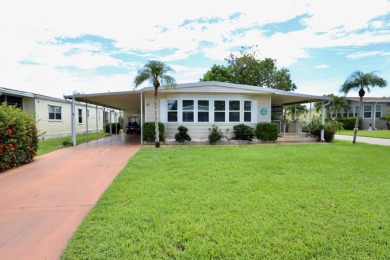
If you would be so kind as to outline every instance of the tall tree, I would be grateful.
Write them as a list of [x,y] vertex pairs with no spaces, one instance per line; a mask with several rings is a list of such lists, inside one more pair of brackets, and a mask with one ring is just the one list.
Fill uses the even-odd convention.
[[246,48],[242,48],[239,55],[231,54],[225,59],[229,65],[225,66],[218,66],[214,65],[203,77],[200,81],[212,81],[229,82],[238,84],[242,84],[279,89],[289,91],[294,91],[297,87],[292,81],[288,69],[283,68],[278,71],[276,64],[276,60],[268,58],[261,60],[256,59],[257,51],[254,46]]
[[375,74],[375,72],[365,73],[360,71],[356,71],[349,76],[341,87],[340,91],[347,95],[350,91],[354,90],[354,91],[358,90],[359,96],[360,97],[359,102],[359,110],[357,118],[355,123],[353,139],[352,143],[356,143],[357,132],[358,132],[359,119],[361,115],[363,98],[365,94],[365,91],[369,92],[371,91],[370,87],[375,87],[375,86],[383,88],[383,87],[387,86],[387,81],[380,77]]
[[163,84],[169,87],[174,87],[176,84],[176,80],[171,76],[167,74],[174,71],[163,62],[154,60],[150,60],[144,66],[141,70],[139,70],[137,75],[134,80],[136,88],[140,86],[143,83],[148,80],[153,84],[154,88],[154,103],[155,125],[155,146],[156,148],[160,147],[159,133],[158,114],[157,104],[158,98],[158,89],[162,83]]

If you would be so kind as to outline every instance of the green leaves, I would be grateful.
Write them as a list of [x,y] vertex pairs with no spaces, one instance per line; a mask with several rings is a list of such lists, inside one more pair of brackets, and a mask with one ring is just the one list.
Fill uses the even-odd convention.
[[38,135],[33,116],[25,113],[19,108],[12,106],[7,106],[5,102],[0,107],[0,172],[7,170],[32,161],[37,152],[38,146]]

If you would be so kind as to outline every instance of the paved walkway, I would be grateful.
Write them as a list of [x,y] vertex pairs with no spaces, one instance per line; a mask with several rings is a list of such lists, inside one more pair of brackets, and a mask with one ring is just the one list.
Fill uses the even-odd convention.
[[5,172],[0,174],[0,259],[4,260],[25,259],[59,259],[60,256],[68,241],[83,219],[113,180],[139,148],[139,136],[132,135],[128,136],[123,134],[64,149],[36,157],[32,163]]
[[[390,146],[390,139],[378,138],[362,137],[358,135],[356,139],[356,143],[362,142],[363,143],[375,144],[380,145]],[[336,134],[334,138],[337,139],[342,140],[346,140],[352,142],[353,138],[353,136],[342,135],[338,135]]]

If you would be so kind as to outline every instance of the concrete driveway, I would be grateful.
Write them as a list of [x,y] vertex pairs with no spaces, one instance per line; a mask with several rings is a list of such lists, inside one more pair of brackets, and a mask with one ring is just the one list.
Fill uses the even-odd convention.
[[[390,146],[390,139],[378,138],[362,137],[358,135],[356,139],[356,143],[362,142],[363,143],[375,144],[380,145]],[[342,135],[338,135],[336,134],[334,138],[337,139],[342,140],[346,140],[352,142],[353,138],[353,136]]]
[[51,153],[36,157],[32,163],[5,172],[0,174],[0,259],[30,259],[59,259],[61,253],[74,232],[95,203],[132,156],[140,149],[139,136],[127,136],[123,134],[80,145],[59,150]]

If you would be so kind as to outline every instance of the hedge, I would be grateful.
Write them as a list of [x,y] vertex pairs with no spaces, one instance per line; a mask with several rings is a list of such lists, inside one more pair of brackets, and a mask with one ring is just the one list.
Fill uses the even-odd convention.
[[37,153],[38,145],[38,134],[33,115],[27,114],[20,109],[14,106],[8,106],[4,101],[0,107],[0,172],[31,162]]
[[263,141],[276,141],[278,137],[278,125],[277,125],[273,123],[258,123],[256,129],[256,134],[257,138]]
[[[155,132],[155,122],[145,122],[145,123],[143,126],[143,140],[149,142],[154,142],[155,140],[156,133]],[[159,122],[159,139],[160,141],[164,141],[165,139],[165,126],[163,123]]]

